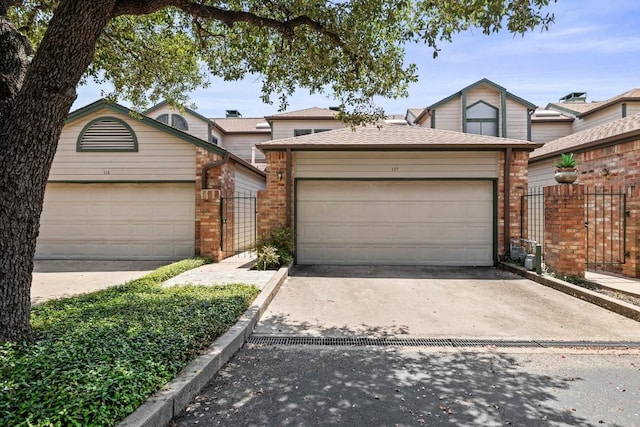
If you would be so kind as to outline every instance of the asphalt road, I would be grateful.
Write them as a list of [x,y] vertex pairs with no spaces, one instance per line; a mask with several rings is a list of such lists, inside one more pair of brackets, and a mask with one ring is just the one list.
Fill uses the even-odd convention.
[[320,426],[329,425],[352,426],[428,426],[432,425],[535,426],[640,426],[640,355],[639,351],[563,350],[558,349],[498,351],[494,349],[467,352],[462,349],[271,346],[247,345],[221,370],[214,380],[189,407],[183,416],[174,420],[174,426]]

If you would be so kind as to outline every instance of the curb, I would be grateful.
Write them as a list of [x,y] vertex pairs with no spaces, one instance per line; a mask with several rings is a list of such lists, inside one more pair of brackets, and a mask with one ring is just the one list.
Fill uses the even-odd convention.
[[543,276],[527,270],[521,267],[505,263],[500,263],[499,268],[506,270],[524,277],[535,282],[562,292],[585,301],[599,306],[608,310],[637,321],[640,321],[640,307],[607,296],[561,280],[547,276]]
[[120,423],[117,427],[148,427],[167,426],[172,419],[181,413],[194,398],[209,382],[224,365],[244,344],[252,332],[255,326],[279,290],[282,284],[288,276],[289,267],[281,267],[267,284],[250,307],[228,331],[222,335],[207,349],[205,353],[191,362],[172,380],[163,386],[162,389],[149,398],[140,406]]

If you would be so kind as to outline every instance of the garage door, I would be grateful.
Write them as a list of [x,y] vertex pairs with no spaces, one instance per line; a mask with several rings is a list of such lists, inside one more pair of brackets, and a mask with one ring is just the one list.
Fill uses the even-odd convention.
[[50,183],[47,187],[36,253],[36,258],[53,259],[177,259],[194,256],[195,204],[194,184],[64,184]]
[[494,210],[492,181],[319,181],[298,181],[297,194],[297,263],[302,264],[345,264],[487,266],[494,265],[493,235]]

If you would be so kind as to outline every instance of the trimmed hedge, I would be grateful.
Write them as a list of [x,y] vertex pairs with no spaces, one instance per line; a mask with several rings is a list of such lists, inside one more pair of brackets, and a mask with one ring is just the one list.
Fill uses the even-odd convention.
[[173,377],[215,339],[233,325],[260,292],[256,287],[247,285],[160,287],[160,283],[180,273],[206,263],[204,259],[191,259],[172,264],[121,286],[75,297],[47,302],[33,308],[32,323],[36,339],[34,344],[0,344],[0,426],[107,426],[117,424]]

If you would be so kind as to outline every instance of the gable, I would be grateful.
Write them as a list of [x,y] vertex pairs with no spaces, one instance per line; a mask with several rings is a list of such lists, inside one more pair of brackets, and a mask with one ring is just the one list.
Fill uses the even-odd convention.
[[[180,138],[156,128],[149,126],[143,121],[122,114],[118,114],[112,109],[103,107],[65,124],[61,134],[49,177],[49,181],[58,182],[113,182],[166,181],[177,182],[193,182],[196,174],[195,163],[196,147]],[[135,149],[122,149],[120,140],[128,141],[128,136],[123,134],[123,130],[127,130],[135,144]],[[113,123],[117,126],[119,140],[114,142],[102,136],[112,134]],[[87,131],[91,132],[89,136],[93,145],[86,149],[82,149],[82,142],[87,139]],[[104,123],[110,124],[105,128]]]

